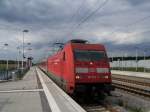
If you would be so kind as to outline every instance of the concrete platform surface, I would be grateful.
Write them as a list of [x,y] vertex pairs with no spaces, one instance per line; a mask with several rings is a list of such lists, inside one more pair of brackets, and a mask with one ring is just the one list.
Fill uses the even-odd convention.
[[19,93],[0,93],[0,112],[43,112],[41,104],[40,96],[38,92],[24,92],[26,93],[21,92]]
[[52,112],[87,112],[78,104],[68,95],[61,89],[50,79],[38,68],[36,68],[37,70],[38,75],[40,80],[41,80],[43,88],[43,90],[44,90],[48,100],[49,100],[49,104],[51,108]]
[[23,79],[24,80],[15,81],[0,83],[0,112],[50,112],[50,109],[48,105],[47,100],[45,97],[45,95],[42,88],[38,88],[37,78],[35,70],[35,68],[31,68],[31,70],[27,73]]
[[111,69],[111,73],[117,75],[121,75],[130,76],[137,77],[146,78],[150,79],[150,73],[138,72],[126,71],[112,70]]
[[24,76],[23,80],[13,81],[0,83],[0,91],[3,91],[10,90],[8,91],[12,90],[21,89],[19,90],[26,89],[37,89],[38,87],[37,80],[35,72],[35,68],[31,68],[31,70],[27,72],[28,73]]
[[25,76],[22,80],[0,83],[0,112],[87,112],[79,105],[69,96],[61,89],[45,74],[38,68],[33,67]]

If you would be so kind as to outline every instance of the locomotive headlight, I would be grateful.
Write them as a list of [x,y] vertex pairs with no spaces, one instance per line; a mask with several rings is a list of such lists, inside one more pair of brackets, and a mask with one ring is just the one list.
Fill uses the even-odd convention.
[[88,68],[84,68],[78,67],[75,69],[76,73],[88,73]]
[[104,76],[104,78],[108,79],[109,77],[108,76]]
[[77,74],[76,79],[80,79],[80,75],[79,77]]

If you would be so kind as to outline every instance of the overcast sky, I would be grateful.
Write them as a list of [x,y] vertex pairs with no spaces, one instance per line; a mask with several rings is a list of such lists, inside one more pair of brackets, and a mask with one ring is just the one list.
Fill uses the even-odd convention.
[[[25,43],[31,42],[32,52],[28,53],[26,51],[26,55],[32,54],[36,61],[44,57],[50,49],[51,43],[58,42],[65,42],[68,40],[76,38],[82,39],[86,39],[92,42],[97,43],[101,43],[105,44],[109,54],[115,56],[124,53],[127,55],[134,55],[136,47],[139,46],[139,52],[142,56],[142,52],[144,49],[149,51],[150,45],[150,36],[149,38],[150,30],[150,0],[0,0],[0,48],[1,50],[0,54],[0,58],[4,58],[15,59],[18,55],[16,47],[22,45],[23,30],[28,28],[29,32],[25,34]],[[8,48],[4,48],[3,43],[8,43]],[[147,54],[150,54],[150,52],[147,51]],[[30,48],[28,46],[26,49]]]

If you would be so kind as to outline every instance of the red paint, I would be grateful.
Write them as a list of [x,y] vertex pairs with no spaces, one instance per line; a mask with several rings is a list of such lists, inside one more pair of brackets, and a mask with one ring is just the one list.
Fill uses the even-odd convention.
[[[75,60],[74,55],[74,51],[75,49],[82,50],[99,51],[103,51],[106,53],[106,51],[103,45],[99,44],[90,44],[72,43],[70,42],[65,45],[63,49],[56,54],[52,56],[48,57],[47,62],[47,70],[52,73],[56,75],[55,76],[63,79],[66,83],[66,91],[69,93],[73,93],[76,84],[83,83],[111,83],[111,73],[97,73],[96,67],[97,68],[110,68],[108,59],[107,58],[107,54],[106,57],[106,58],[99,61],[90,61],[84,62]],[[85,68],[89,69],[88,70],[88,73],[76,73],[75,69],[76,67]],[[41,67],[46,69],[46,61],[41,63]],[[103,77],[107,76],[110,78],[105,78]],[[77,80],[76,78],[77,75]],[[73,89],[70,89],[71,88]]]

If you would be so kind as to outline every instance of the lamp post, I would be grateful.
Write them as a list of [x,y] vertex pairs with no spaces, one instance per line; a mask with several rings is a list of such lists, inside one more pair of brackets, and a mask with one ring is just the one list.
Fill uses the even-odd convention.
[[32,67],[31,66],[31,62],[32,64],[31,59],[32,61],[31,56],[31,50],[32,52],[31,43],[29,42],[26,44],[29,46],[28,49],[28,62],[27,60],[28,68]]
[[29,67],[30,69],[31,65],[31,53],[32,49],[30,48],[27,49],[29,54],[28,55],[27,64],[26,62],[26,67]]
[[124,52],[122,52],[122,72],[124,69],[124,65],[123,67],[124,61]]
[[121,70],[120,67],[121,69],[120,64],[120,59],[116,60],[118,61],[118,69]]
[[[144,50],[144,64],[146,60],[146,52],[148,51]],[[144,72],[146,72],[146,66],[144,66]],[[146,64],[145,63],[145,65],[146,65]]]
[[21,47],[17,47],[18,52],[18,56],[17,61],[18,61],[17,65],[17,69],[21,68],[20,67],[20,63],[19,58],[21,53],[20,48]]
[[[8,57],[6,60],[6,75],[7,75],[6,79],[8,80]],[[4,45],[7,51],[8,44],[6,42]]]
[[26,33],[30,31],[28,30],[23,30],[23,34],[22,47],[22,71],[23,73],[24,63],[24,57],[25,59],[24,52],[24,33]]
[[112,71],[113,69],[113,53],[112,55]]
[[127,53],[125,53],[124,58],[125,61],[124,64],[125,69],[126,71],[128,66],[127,65],[128,62],[126,58],[127,58]]
[[136,71],[138,71],[138,47],[136,47]]
[[31,43],[29,43],[31,42],[27,43],[28,47],[27,49],[28,53],[28,57],[30,57],[31,53],[30,51],[32,50],[31,47]]

